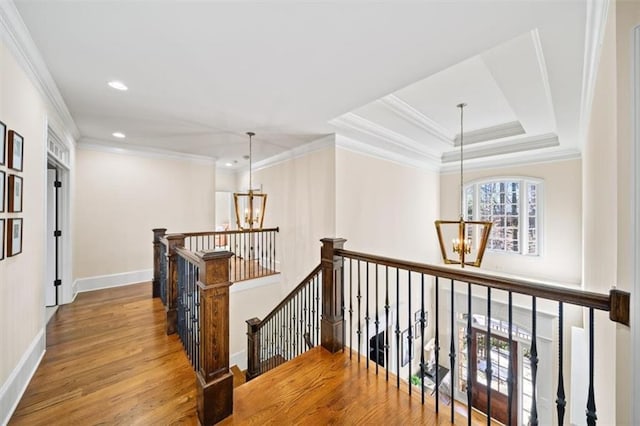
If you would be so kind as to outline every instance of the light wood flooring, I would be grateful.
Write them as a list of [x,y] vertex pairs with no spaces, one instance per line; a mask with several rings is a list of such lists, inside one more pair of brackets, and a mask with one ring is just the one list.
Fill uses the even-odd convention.
[[[61,306],[47,327],[47,352],[9,424],[14,425],[196,425],[195,377],[176,334],[166,337],[164,309],[159,299],[151,299],[151,284],[139,284],[130,286],[79,294],[74,304]],[[221,423],[226,425],[350,424],[383,425],[418,424],[451,425],[449,407],[441,406],[441,415],[434,414],[433,400],[429,398],[423,406],[416,393],[410,398],[405,389],[397,390],[394,380],[386,381],[383,375],[377,376],[362,363],[350,361],[347,353],[330,354],[318,347],[245,384],[239,379],[234,394],[234,414]],[[466,419],[457,415],[455,424],[466,424]],[[472,422],[487,424],[481,415]]]

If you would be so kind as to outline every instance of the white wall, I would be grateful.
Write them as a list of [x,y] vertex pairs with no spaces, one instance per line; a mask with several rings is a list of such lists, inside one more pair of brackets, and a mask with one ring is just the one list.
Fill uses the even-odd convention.
[[[464,172],[465,184],[481,178],[507,176],[535,177],[543,180],[541,233],[542,249],[540,256],[526,256],[486,251],[481,269],[517,275],[525,277],[568,284],[578,286],[581,282],[581,257],[580,248],[582,243],[581,160],[562,161],[506,168],[497,168]],[[442,219],[456,220],[459,215],[459,174],[446,174],[441,177],[441,213]]]
[[200,163],[189,160],[152,157],[132,151],[121,153],[103,151],[92,148],[84,148],[81,143],[77,152],[74,234],[75,279],[133,272],[153,269],[151,228],[167,228],[169,233],[213,230],[215,214],[215,165],[211,163]]

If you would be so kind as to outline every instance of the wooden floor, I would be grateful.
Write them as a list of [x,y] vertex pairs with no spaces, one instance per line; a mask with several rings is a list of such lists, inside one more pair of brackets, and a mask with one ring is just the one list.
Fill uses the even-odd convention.
[[177,335],[167,336],[165,332],[165,318],[164,309],[159,299],[151,299],[151,284],[139,284],[124,287],[79,294],[74,303],[60,307],[47,328],[47,350],[43,360],[11,420],[9,425],[136,425],[197,424],[195,393],[195,375],[184,353]]
[[230,279],[232,282],[236,282],[258,278],[277,274],[280,273],[270,268],[265,268],[260,264],[258,260],[246,260],[236,256],[233,256],[230,260]]
[[[47,327],[47,352],[9,424],[14,425],[196,425],[195,377],[176,334],[166,337],[164,309],[159,299],[151,299],[151,284],[139,284],[130,286],[79,294],[74,304],[61,306]],[[374,425],[417,424],[450,425],[450,408],[443,405],[439,416],[434,413],[433,399],[428,399],[423,406],[417,394],[410,397],[405,389],[399,391],[395,386],[395,380],[385,381],[384,375],[377,376],[360,364],[350,361],[347,353],[330,354],[319,347],[314,349],[245,384],[238,380],[234,392],[234,414],[221,423],[227,425],[256,424],[359,424]],[[466,424],[466,419],[457,415],[455,424]],[[474,418],[472,423],[487,424],[483,417]]]

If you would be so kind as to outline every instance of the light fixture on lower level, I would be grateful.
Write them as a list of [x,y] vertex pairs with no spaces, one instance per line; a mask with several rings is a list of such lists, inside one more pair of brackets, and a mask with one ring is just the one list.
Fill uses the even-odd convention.
[[123,139],[127,137],[126,136],[124,133],[120,132],[115,132],[111,134],[113,135],[112,136],[119,139]]
[[263,226],[264,216],[266,207],[267,195],[263,193],[259,190],[253,189],[252,178],[252,139],[255,133],[251,132],[247,132],[249,139],[249,190],[245,193],[234,193],[234,201],[236,220],[237,225],[239,229],[261,229]]
[[[464,267],[465,265],[479,267],[481,264],[488,240],[489,235],[493,222],[464,220],[463,210],[464,202],[463,151],[463,112],[466,104],[462,103],[457,105],[460,110],[460,190],[459,198],[460,206],[460,215],[458,220],[436,220],[435,225],[443,260],[445,264],[458,264]],[[451,245],[444,243],[451,237]],[[478,239],[475,245],[473,239]]]

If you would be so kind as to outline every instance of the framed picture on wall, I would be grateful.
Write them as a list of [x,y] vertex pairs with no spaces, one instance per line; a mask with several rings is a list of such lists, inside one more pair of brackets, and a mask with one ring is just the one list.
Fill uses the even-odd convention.
[[22,245],[23,219],[17,219],[11,218],[7,220],[7,257],[16,256],[22,252]]
[[23,145],[24,141],[22,136],[13,130],[9,130],[8,135],[7,163],[9,168],[19,171],[23,171]]
[[401,334],[401,365],[404,366],[408,364],[413,357],[414,353],[414,347],[409,340],[409,329],[405,329]]
[[4,212],[5,200],[5,193],[4,195],[5,187],[5,179],[6,175],[4,171],[0,171],[0,212]]
[[5,243],[5,239],[4,235],[5,231],[5,221],[4,219],[0,219],[0,260],[4,259],[5,255],[4,251]]
[[6,157],[5,153],[6,141],[6,125],[2,122],[0,120],[0,165],[4,165]]
[[22,212],[23,186],[23,179],[18,176],[9,174],[8,179],[8,212]]

